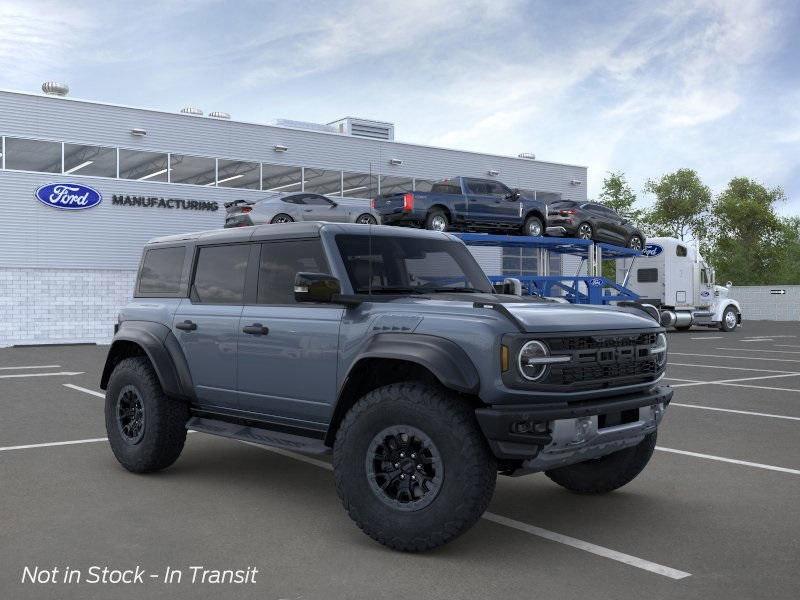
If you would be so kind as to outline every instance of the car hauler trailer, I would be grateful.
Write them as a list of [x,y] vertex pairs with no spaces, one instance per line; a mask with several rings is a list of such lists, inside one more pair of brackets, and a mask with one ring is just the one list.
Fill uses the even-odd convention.
[[675,238],[649,238],[641,256],[617,260],[616,275],[617,281],[637,295],[641,303],[652,304],[660,310],[662,326],[685,330],[694,325],[719,328],[724,331],[733,331],[741,322],[742,316],[739,302],[729,297],[730,283],[725,286],[715,285],[715,272],[705,261],[696,249]]

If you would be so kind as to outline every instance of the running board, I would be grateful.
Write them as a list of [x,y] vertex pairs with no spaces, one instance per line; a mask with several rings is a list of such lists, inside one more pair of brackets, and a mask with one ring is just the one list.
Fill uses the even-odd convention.
[[277,447],[298,452],[313,454],[331,454],[331,449],[324,444],[323,440],[301,436],[283,432],[225,421],[196,416],[191,418],[186,425],[187,429],[256,444]]

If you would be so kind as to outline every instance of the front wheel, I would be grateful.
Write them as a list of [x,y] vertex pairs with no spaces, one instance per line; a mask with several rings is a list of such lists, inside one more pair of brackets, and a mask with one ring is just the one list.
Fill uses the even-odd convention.
[[609,492],[619,488],[632,481],[644,468],[648,463],[656,446],[657,432],[651,432],[638,445],[618,451],[603,457],[546,471],[545,473],[552,481],[573,492],[583,494],[600,494]]
[[374,225],[378,223],[374,216],[365,213],[361,215],[357,218],[355,222],[359,224],[365,224]]
[[108,439],[115,457],[128,470],[139,474],[164,469],[176,461],[182,451],[186,437],[186,423],[189,417],[187,405],[180,401],[167,398],[162,389],[157,376],[148,359],[144,357],[125,358],[117,364],[111,375],[106,392],[105,417]]
[[731,332],[735,330],[738,324],[738,317],[736,312],[734,308],[729,306],[724,311],[722,320],[720,325],[720,329],[725,332]]
[[543,224],[541,219],[535,216],[529,216],[526,220],[524,224],[522,234],[526,236],[537,237],[542,236],[544,231]]
[[497,472],[496,462],[485,442],[473,413],[464,401],[444,390],[421,382],[404,382],[385,386],[372,391],[359,400],[346,416],[336,436],[333,465],[337,492],[350,516],[365,533],[382,544],[401,551],[423,551],[443,545],[469,529],[482,515],[493,495]]

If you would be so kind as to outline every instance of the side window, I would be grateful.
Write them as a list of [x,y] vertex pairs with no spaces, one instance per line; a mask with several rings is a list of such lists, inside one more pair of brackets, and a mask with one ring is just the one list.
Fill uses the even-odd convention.
[[688,253],[686,247],[679,244],[676,248],[676,256],[681,257],[686,257]]
[[642,283],[654,283],[658,281],[658,268],[643,268],[637,270],[637,282]]
[[142,265],[137,286],[137,294],[156,295],[176,295],[180,290],[181,276],[183,269],[185,254],[185,247],[160,248],[147,250]]
[[304,198],[304,203],[308,205],[325,206],[331,205],[332,203],[331,201],[323,196],[310,194]]
[[286,241],[264,243],[261,248],[257,300],[258,304],[294,304],[294,280],[297,272],[330,273],[320,239],[312,240]]
[[462,194],[460,186],[456,182],[452,181],[443,181],[437,183],[432,186],[431,191],[432,193],[443,194],[447,194],[458,195]]
[[238,244],[234,245],[201,247],[199,251],[192,290],[192,301],[208,304],[242,304],[243,300],[246,270],[250,248],[250,244]]
[[509,188],[498,182],[487,182],[486,185],[488,189],[488,193],[492,195],[505,197],[507,195],[511,193]]
[[704,268],[702,269],[701,270],[701,283],[704,284],[708,284],[709,282],[708,274],[706,269]]
[[489,193],[488,186],[483,182],[479,180],[466,180],[466,182],[469,193],[479,195],[485,195]]
[[304,197],[306,196],[302,195],[295,195],[293,196],[288,196],[281,199],[283,202],[293,204],[305,204]]

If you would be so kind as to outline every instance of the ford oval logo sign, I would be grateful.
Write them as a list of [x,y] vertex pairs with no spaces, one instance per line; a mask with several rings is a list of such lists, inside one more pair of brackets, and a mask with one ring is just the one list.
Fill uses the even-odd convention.
[[102,202],[102,195],[97,191],[87,186],[71,183],[60,183],[54,184],[43,185],[36,190],[35,195],[38,200],[45,205],[64,210],[80,210],[94,207]]
[[588,284],[590,287],[602,287],[603,285],[603,279],[595,277],[596,278],[593,278],[589,279]]
[[655,257],[663,252],[663,247],[657,244],[646,244],[645,248],[642,251],[642,255],[646,257]]

